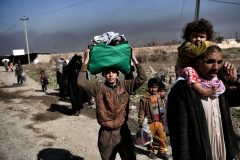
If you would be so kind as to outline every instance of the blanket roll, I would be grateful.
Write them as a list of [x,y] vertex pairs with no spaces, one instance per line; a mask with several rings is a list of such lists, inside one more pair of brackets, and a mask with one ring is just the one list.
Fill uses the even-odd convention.
[[124,74],[126,74],[130,73],[131,67],[131,48],[128,42],[124,42],[115,46],[111,46],[103,43],[101,43],[93,47],[90,51],[90,59],[88,67],[88,69],[90,72],[90,73],[94,75],[100,73],[108,68],[114,68],[118,70]]

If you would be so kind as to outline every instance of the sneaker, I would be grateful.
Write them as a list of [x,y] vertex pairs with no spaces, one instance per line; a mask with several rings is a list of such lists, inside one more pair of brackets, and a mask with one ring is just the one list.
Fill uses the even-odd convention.
[[169,158],[168,154],[165,152],[163,153],[157,153],[157,157],[158,157],[164,160],[168,160]]
[[157,159],[157,157],[153,154],[155,153],[148,153],[148,157],[151,159]]

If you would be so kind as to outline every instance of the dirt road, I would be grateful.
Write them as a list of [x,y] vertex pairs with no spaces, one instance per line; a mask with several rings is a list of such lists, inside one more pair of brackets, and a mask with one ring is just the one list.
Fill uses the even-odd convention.
[[[2,66],[0,68],[0,126],[0,160],[84,160],[99,160],[100,157],[97,146],[97,138],[99,126],[95,118],[95,112],[94,108],[85,107],[81,112],[80,116],[72,116],[69,111],[71,107],[70,103],[58,101],[58,90],[48,89],[46,93],[41,91],[41,87],[39,83],[27,77],[27,81],[22,85],[16,85],[16,77],[14,76],[14,72],[5,72]],[[138,147],[136,146],[137,159],[142,160],[150,159],[144,154],[146,153],[145,148]],[[118,155],[117,160],[120,159]],[[135,123],[130,121],[129,123]]]
[[44,160],[48,159],[52,160],[71,159],[75,159],[79,160],[84,159],[100,159],[96,144],[97,140],[97,134],[99,127],[94,116],[88,113],[89,109],[84,110],[80,116],[70,116],[68,107],[71,107],[69,103],[59,102],[57,95],[58,91],[49,89],[47,93],[41,92],[41,88],[40,84],[27,77],[27,81],[21,86],[16,84],[16,79],[13,72],[4,72],[1,67],[0,76],[0,119],[1,128],[0,135],[1,144],[0,145],[0,159],[7,160],[29,160],[40,159]]

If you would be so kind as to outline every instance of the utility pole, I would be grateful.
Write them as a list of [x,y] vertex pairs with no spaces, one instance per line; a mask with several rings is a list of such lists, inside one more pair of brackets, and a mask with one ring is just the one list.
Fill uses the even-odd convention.
[[236,39],[237,43],[239,40],[238,36],[238,32],[236,32]]
[[25,38],[27,51],[28,59],[28,64],[30,64],[30,60],[29,49],[28,41],[27,28],[26,21],[30,19],[29,18],[25,16],[22,18],[19,19],[23,21],[24,28]]
[[196,0],[196,4],[195,13],[194,19],[195,21],[199,20],[199,16],[200,4],[200,0]]

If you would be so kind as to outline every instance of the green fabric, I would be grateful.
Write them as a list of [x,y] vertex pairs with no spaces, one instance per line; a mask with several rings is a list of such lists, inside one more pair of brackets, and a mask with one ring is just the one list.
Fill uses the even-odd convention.
[[130,73],[131,67],[131,49],[130,45],[126,42],[113,46],[112,46],[102,43],[97,45],[92,48],[90,52],[90,59],[88,69],[90,72],[90,73],[94,75],[102,72],[103,71],[108,68],[113,68],[118,70],[124,74],[126,74]]

